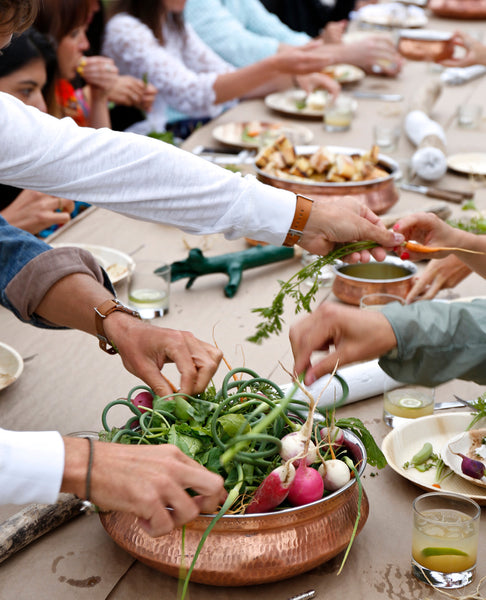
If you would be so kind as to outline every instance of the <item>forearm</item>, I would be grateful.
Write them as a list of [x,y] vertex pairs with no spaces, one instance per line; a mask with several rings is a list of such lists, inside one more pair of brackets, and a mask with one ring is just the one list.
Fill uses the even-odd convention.
[[104,127],[111,128],[111,121],[108,103],[108,95],[103,91],[98,91],[92,90],[91,95],[91,102],[89,118],[89,126],[95,129],[98,129]]
[[486,235],[483,235],[457,230],[456,239],[454,246],[475,252],[478,252],[478,254],[457,251],[453,253],[464,263],[473,270],[483,277],[486,277]]

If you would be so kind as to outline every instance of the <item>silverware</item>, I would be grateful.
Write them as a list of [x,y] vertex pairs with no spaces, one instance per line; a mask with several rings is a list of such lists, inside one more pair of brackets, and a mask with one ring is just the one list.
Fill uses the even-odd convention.
[[460,402],[465,406],[467,406],[472,409],[476,410],[474,406],[470,402],[463,399],[454,394],[454,396],[458,402]]
[[465,200],[469,200],[473,198],[474,194],[473,192],[465,192],[449,190],[446,190],[438,188],[401,182],[399,185],[401,189],[418,193],[425,195],[425,196],[437,198],[456,203],[461,203]]
[[316,592],[314,591],[316,590],[308,590],[310,591],[289,598],[288,600],[309,600],[315,597]]
[[467,407],[473,409],[475,408],[467,401],[461,398],[454,394],[454,397],[457,399],[454,401],[448,401],[436,403],[433,410],[440,410],[453,408]]
[[393,93],[382,93],[367,91],[356,91],[352,93],[355,98],[370,99],[374,99],[392,102],[398,102],[403,100],[403,96],[401,94]]
[[239,150],[236,152],[230,149],[226,150],[219,150],[202,146],[196,146],[192,152],[200,157],[216,164],[253,164],[256,154],[255,152],[247,150]]

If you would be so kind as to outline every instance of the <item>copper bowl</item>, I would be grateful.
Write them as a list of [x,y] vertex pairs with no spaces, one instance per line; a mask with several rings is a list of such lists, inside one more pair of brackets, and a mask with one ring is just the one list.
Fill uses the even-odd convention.
[[[248,515],[225,515],[218,521],[205,542],[191,577],[191,581],[214,586],[243,586],[261,584],[286,579],[307,571],[333,558],[347,547],[358,513],[358,485],[353,478],[346,486],[322,499],[302,507],[286,509],[271,513]],[[100,513],[101,522],[108,533],[118,545],[140,561],[175,578],[179,576],[182,544],[180,528],[162,537],[152,539],[139,527],[136,517],[125,512]],[[185,542],[185,566],[189,566],[202,535],[213,517],[203,515],[186,525]],[[362,475],[366,466],[366,451],[360,439],[351,432],[345,430],[346,444],[355,461],[359,463],[358,472]],[[363,492],[358,533],[368,519],[369,507],[367,495]]]
[[442,17],[457,19],[482,19],[486,18],[486,0],[429,0],[428,8],[434,15]]
[[454,44],[452,40],[453,34],[449,32],[432,30],[402,29],[399,35],[398,50],[402,56],[411,60],[436,62],[453,57],[454,49]]
[[354,305],[359,305],[362,297],[369,294],[378,293],[388,293],[405,299],[412,286],[412,279],[418,271],[415,264],[409,261],[403,261],[397,257],[388,256],[383,262],[371,261],[367,263],[346,264],[341,262],[333,266],[333,271],[335,276],[332,289],[335,296],[343,302]]
[[[262,182],[281,189],[285,189],[298,194],[307,195],[313,198],[352,195],[363,202],[378,215],[385,213],[398,201],[399,196],[395,184],[395,179],[399,179],[400,173],[399,164],[389,157],[379,154],[379,166],[389,173],[382,178],[359,182],[348,182],[340,183],[307,181],[303,179],[299,181],[281,178],[267,173],[255,166],[257,177]],[[350,155],[355,154],[364,154],[365,150],[356,148],[333,146],[327,146],[331,152]],[[320,146],[297,146],[295,150],[297,155],[312,155]]]

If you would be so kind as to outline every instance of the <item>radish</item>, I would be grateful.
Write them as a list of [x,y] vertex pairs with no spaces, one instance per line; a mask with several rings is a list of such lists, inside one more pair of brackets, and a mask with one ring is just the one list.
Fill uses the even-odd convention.
[[[297,466],[305,456],[306,465],[312,465],[317,459],[317,453],[315,445],[312,441],[307,439],[305,431],[304,432],[305,424],[302,429],[288,434],[281,439],[282,445],[279,453],[283,461],[287,461],[295,459],[294,462]],[[307,443],[307,451],[305,451],[306,445]]]
[[314,502],[322,498],[324,490],[324,483],[322,478],[316,469],[307,466],[304,461],[301,461],[296,471],[294,479],[290,487],[287,498],[290,503],[294,506],[300,506]]
[[324,448],[326,448],[329,446],[329,442],[332,442],[332,446],[334,450],[335,450],[342,446],[345,440],[345,436],[343,430],[338,427],[335,426],[331,427],[323,427],[320,431],[320,435],[323,442],[328,442],[323,444]]
[[296,475],[296,471],[291,462],[287,463],[276,468],[264,479],[257,489],[252,500],[246,508],[245,513],[250,514],[269,512],[281,504],[286,498],[289,492],[289,489]]
[[323,481],[324,489],[327,491],[335,491],[340,489],[350,481],[351,476],[349,467],[341,460],[335,459],[323,461],[318,470],[319,473]]
[[132,400],[133,404],[143,413],[148,409],[153,409],[153,397],[151,393],[147,391],[142,391],[135,396]]

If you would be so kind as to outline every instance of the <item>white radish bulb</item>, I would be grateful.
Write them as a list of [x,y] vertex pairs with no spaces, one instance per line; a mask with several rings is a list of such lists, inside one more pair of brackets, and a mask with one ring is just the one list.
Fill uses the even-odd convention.
[[[279,453],[283,461],[287,462],[297,457],[299,457],[296,461],[297,465],[303,455],[306,443],[306,439],[301,430],[290,433],[284,436],[281,441],[282,445]],[[317,453],[315,445],[310,439],[308,443],[308,448],[305,461],[306,465],[311,465],[317,461]]]
[[324,485],[324,489],[327,491],[335,491],[340,489],[350,481],[351,475],[349,467],[342,461],[337,459],[331,459],[333,460],[324,461],[320,466],[318,471],[323,479]]

